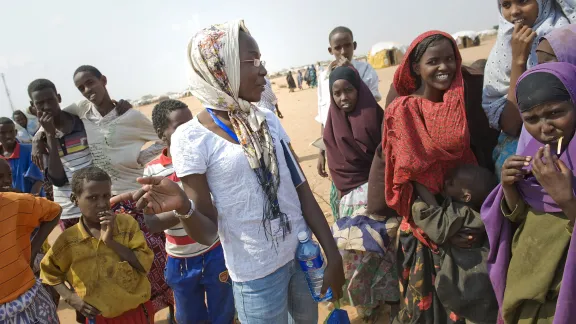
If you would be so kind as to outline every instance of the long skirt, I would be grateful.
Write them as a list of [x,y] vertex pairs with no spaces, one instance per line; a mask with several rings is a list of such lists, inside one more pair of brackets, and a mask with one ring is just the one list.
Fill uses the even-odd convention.
[[364,184],[341,198],[339,202],[339,218],[333,226],[332,230],[343,258],[344,269],[346,282],[344,287],[345,297],[342,303],[354,306],[360,318],[370,318],[377,313],[379,307],[387,302],[399,302],[398,276],[396,266],[396,248],[395,244],[399,221],[396,217],[390,218],[366,214],[368,184]]
[[45,289],[40,280],[38,279],[33,287],[14,300],[4,304],[0,304],[0,323],[5,324],[28,324],[32,323],[45,324],[56,324],[60,323],[57,313],[56,307],[53,302],[52,297]]
[[394,323],[444,324],[449,323],[463,323],[453,312],[448,313],[440,301],[436,293],[434,282],[435,278],[440,266],[440,255],[436,254],[412,235],[412,231],[408,224],[403,222],[400,226],[400,243],[401,249],[398,249],[398,263],[400,278],[401,309]]

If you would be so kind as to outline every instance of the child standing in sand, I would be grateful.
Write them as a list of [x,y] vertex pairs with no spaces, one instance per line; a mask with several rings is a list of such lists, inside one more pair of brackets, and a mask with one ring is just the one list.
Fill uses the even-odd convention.
[[[354,60],[354,51],[357,47],[357,43],[354,40],[353,33],[349,28],[340,26],[333,29],[329,35],[329,53],[334,56],[336,62],[342,59],[346,59],[351,62],[354,67],[359,74],[363,82],[367,85],[377,102],[381,100],[382,97],[378,89],[379,79],[375,70],[367,63]],[[330,67],[320,74],[318,85],[318,114],[315,120],[321,124],[321,130],[320,135],[323,136],[325,127],[328,117],[328,113],[331,102],[331,97],[329,81]],[[330,196],[330,202],[335,219],[338,219],[338,206],[339,196],[336,187],[332,184]],[[318,173],[321,177],[328,177],[326,170],[326,155],[324,150],[320,150],[317,167]]]
[[[96,319],[96,323],[154,323],[154,309],[150,301],[151,287],[147,275],[155,256],[147,244],[136,220],[128,214],[115,214],[110,207],[110,199],[112,195],[110,176],[98,167],[87,167],[75,173],[72,180],[72,200],[79,208],[82,214],[78,224],[65,230],[58,238],[41,263],[41,277],[43,282],[54,287],[69,305],[89,319]],[[67,281],[74,291],[66,286]]]

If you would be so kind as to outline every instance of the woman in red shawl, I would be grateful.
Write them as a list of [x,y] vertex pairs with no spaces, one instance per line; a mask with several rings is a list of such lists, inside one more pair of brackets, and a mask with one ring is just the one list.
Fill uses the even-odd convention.
[[476,164],[476,159],[470,147],[470,134],[467,123],[463,77],[461,67],[461,57],[456,44],[449,34],[432,30],[420,36],[411,45],[394,77],[394,86],[399,96],[385,110],[384,130],[382,146],[385,159],[385,196],[387,205],[398,212],[403,219],[400,228],[400,243],[402,247],[398,261],[401,271],[400,281],[403,304],[396,322],[405,323],[449,323],[458,321],[456,314],[448,314],[438,299],[434,287],[434,280],[439,262],[438,250],[436,244],[430,240],[424,232],[414,224],[411,215],[411,206],[414,199],[414,188],[412,183],[416,182],[426,187],[430,192],[437,194],[441,192],[445,174],[451,169],[462,164]]

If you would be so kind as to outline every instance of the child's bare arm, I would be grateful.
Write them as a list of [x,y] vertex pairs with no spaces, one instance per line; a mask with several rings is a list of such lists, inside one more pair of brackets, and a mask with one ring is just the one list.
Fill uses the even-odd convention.
[[60,283],[60,284],[53,286],[58,293],[68,304],[79,312],[83,315],[88,318],[92,318],[100,314],[100,311],[91,305],[86,303],[73,291],[67,287],[64,283]]
[[[140,272],[147,273],[147,271],[142,265],[138,259],[134,251],[129,247],[125,246],[114,240],[113,235],[116,224],[116,214],[111,211],[107,211],[100,214],[101,234],[101,238],[103,242],[119,256],[122,260],[127,262],[134,268]],[[133,230],[138,234],[139,228]]]
[[426,187],[416,182],[412,182],[418,194],[423,201],[430,206],[439,206],[439,205],[434,196]]
[[134,252],[129,248],[113,240],[108,242],[104,242],[107,246],[111,248],[115,253],[119,255],[122,260],[127,262],[134,268],[140,272],[145,273],[147,272],[142,265],[136,256]]
[[51,220],[46,222],[42,222],[36,234],[31,242],[31,262],[34,262],[36,256],[40,250],[44,242],[45,242],[49,235],[58,223],[60,217],[61,211],[61,207],[60,211],[56,217]]

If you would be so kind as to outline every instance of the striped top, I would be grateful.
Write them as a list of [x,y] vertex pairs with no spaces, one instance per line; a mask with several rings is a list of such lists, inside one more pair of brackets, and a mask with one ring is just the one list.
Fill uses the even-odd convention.
[[[63,134],[58,132],[57,136],[59,144],[58,152],[67,177],[66,183],[62,186],[58,186],[54,183],[54,201],[58,203],[62,208],[62,212],[61,219],[68,219],[79,218],[81,215],[80,209],[70,201],[70,196],[72,192],[70,184],[73,174],[82,169],[92,165],[92,156],[89,149],[86,131],[82,122],[77,116],[72,116],[74,121],[74,125],[70,134]],[[54,181],[48,173],[48,177]]]
[[36,280],[30,266],[31,252],[31,234],[43,222],[51,221],[60,214],[60,208],[57,204],[40,197],[35,197],[29,194],[11,193],[0,193],[0,305],[15,300],[34,285]]
[[[198,243],[188,236],[186,232],[182,226],[179,224],[165,231],[166,237],[166,251],[168,255],[178,258],[187,258],[201,255],[220,245],[220,241],[218,237],[211,246],[206,246]],[[166,177],[177,183],[182,187],[180,180],[176,175],[174,171],[171,158],[167,156],[167,149],[165,149],[158,157],[147,164],[144,170],[144,176],[159,176]]]

